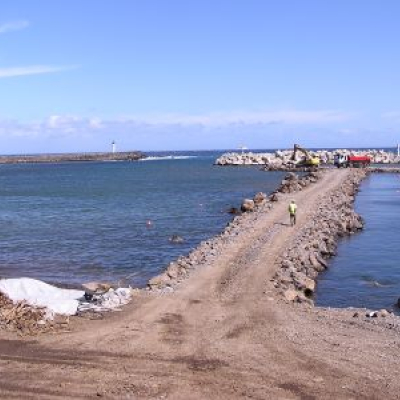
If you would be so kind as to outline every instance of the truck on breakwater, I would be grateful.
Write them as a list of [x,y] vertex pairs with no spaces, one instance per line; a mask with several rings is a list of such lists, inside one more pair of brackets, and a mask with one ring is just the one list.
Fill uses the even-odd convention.
[[6,155],[0,156],[0,164],[36,163],[53,163],[72,162],[117,161],[136,161],[147,157],[142,152],[136,151],[130,151],[128,152],[105,152],[83,153],[72,153],[50,154],[26,155]]
[[346,155],[336,154],[334,160],[334,165],[339,168],[343,167],[347,168],[348,167],[365,167],[369,166],[371,162],[371,158],[369,156],[363,155]]

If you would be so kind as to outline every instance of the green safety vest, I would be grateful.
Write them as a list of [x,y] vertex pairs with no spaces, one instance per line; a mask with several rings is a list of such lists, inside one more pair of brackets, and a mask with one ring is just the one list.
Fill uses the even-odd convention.
[[289,206],[289,213],[293,215],[295,214],[297,209],[297,205],[292,203]]

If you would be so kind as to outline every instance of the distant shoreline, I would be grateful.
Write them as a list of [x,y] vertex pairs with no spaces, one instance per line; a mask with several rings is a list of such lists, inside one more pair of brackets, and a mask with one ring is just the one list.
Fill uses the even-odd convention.
[[52,163],[75,162],[113,161],[136,161],[147,157],[144,153],[137,151],[131,151],[127,152],[118,152],[114,153],[110,152],[84,153],[75,153],[53,154],[25,155],[6,155],[0,156],[0,164],[10,164],[33,163]]

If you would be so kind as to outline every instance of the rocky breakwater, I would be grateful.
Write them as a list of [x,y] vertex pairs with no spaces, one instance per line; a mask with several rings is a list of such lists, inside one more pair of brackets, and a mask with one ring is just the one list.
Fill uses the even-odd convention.
[[323,196],[314,214],[306,225],[298,232],[291,245],[278,261],[279,268],[272,280],[275,286],[288,301],[313,303],[312,299],[318,274],[328,268],[328,259],[336,254],[337,241],[342,237],[353,234],[363,228],[363,220],[353,209],[354,198],[360,183],[367,173],[365,170],[354,169],[349,172],[349,178],[334,191]]
[[[290,169],[295,167],[296,162],[300,161],[304,155],[300,152],[297,151],[296,160],[292,160],[293,150],[278,150],[274,152],[264,153],[254,153],[250,152],[242,153],[226,153],[220,156],[215,162],[216,165],[225,166],[234,165],[232,166],[247,165],[263,165],[269,170]],[[335,150],[326,150],[310,151],[310,154],[314,157],[319,157],[322,163],[333,164],[335,154],[346,155],[366,155],[370,157],[372,163],[379,164],[387,164],[400,163],[400,157],[395,154],[395,153],[382,150],[359,150],[359,151],[344,149],[337,149]]]
[[52,154],[24,155],[0,156],[0,164],[38,163],[51,163],[74,162],[113,161],[136,161],[146,157],[143,153],[136,151],[129,152],[118,152],[114,153],[110,152],[100,153],[74,153]]
[[269,195],[261,192],[257,193],[253,199],[244,199],[242,203],[240,215],[235,216],[222,233],[208,240],[203,242],[195,249],[186,256],[182,256],[169,264],[165,271],[149,280],[147,289],[151,291],[164,293],[173,292],[175,287],[190,275],[192,271],[198,268],[212,263],[215,259],[223,250],[227,244],[241,242],[241,236],[252,230],[259,213],[264,213],[270,211],[274,206],[274,204],[280,200],[284,193],[292,193],[300,191],[312,184],[316,183],[325,172],[323,171],[318,171],[300,177],[296,174],[292,173],[288,173],[282,181],[278,189]]
[[369,169],[370,172],[377,173],[400,173],[400,168],[384,167],[385,168],[373,167]]

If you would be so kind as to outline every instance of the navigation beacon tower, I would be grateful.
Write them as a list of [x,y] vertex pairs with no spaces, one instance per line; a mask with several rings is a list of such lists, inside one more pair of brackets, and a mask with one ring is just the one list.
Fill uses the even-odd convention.
[[114,154],[116,151],[116,145],[115,141],[112,141],[111,145],[112,143],[112,153]]

